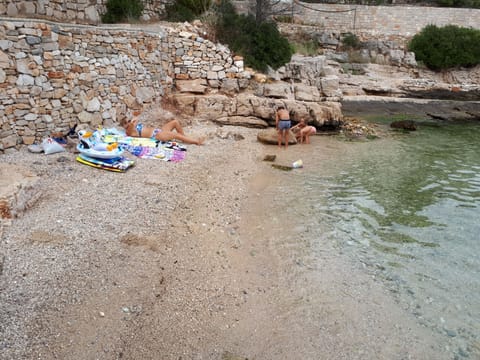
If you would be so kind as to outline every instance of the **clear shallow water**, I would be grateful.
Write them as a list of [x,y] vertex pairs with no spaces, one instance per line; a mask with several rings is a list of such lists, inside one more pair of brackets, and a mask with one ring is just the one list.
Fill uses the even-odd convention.
[[[304,156],[305,169],[291,172],[291,181],[284,187],[285,201],[290,207],[289,213],[304,218],[302,226],[308,229],[322,229],[321,241],[317,241],[318,248],[310,248],[310,259],[326,243],[335,244],[340,251],[348,255],[388,288],[397,302],[416,317],[420,323],[445,336],[445,350],[451,352],[453,358],[478,358],[480,354],[480,124],[444,124],[423,123],[416,133],[394,133],[393,138],[339,144],[339,139],[328,139],[314,142],[311,149],[316,155],[306,158],[299,147],[292,147],[293,156]],[[311,238],[309,243],[315,244],[315,237],[320,238],[319,232],[314,230],[307,233]]]

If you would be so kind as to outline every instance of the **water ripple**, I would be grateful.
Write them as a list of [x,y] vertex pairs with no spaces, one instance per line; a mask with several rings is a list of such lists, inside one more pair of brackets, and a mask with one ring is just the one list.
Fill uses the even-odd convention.
[[379,278],[384,278],[390,288],[394,288],[399,300],[427,325],[449,334],[448,340],[468,354],[468,345],[479,341],[480,311],[464,311],[468,309],[480,309],[480,239],[480,222],[478,217],[480,206],[480,142],[480,126],[475,124],[461,126],[455,125],[424,127],[414,136],[399,137],[388,143],[374,143],[357,145],[345,158],[329,163],[325,161],[310,165],[321,170],[307,175],[303,183],[304,190],[299,202],[315,213],[316,225],[321,227],[325,237],[345,251],[352,254],[352,258],[365,264]]

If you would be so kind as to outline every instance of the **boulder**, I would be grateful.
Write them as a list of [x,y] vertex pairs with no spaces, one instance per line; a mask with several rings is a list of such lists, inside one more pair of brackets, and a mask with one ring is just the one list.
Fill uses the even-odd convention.
[[288,83],[284,82],[277,82],[275,83],[265,84],[264,89],[264,96],[267,97],[281,99],[288,99],[293,97],[293,96],[290,85]]
[[[262,143],[267,144],[278,145],[278,137],[277,130],[274,128],[267,128],[269,129],[261,130],[257,135],[257,140]],[[289,142],[288,140],[289,145],[293,145],[298,143],[293,132],[289,130]]]
[[37,200],[41,197],[41,190],[38,186],[39,178],[28,169],[19,165],[9,164],[2,164],[0,171],[0,229],[3,220],[18,217],[29,208],[34,205]]
[[320,101],[321,99],[320,93],[317,87],[301,84],[296,84],[294,87],[295,95],[295,99],[301,101]]
[[402,120],[398,121],[395,121],[390,124],[390,127],[397,129],[400,129],[414,131],[417,129],[417,125],[416,125],[415,121],[411,120]]
[[182,93],[190,93],[205,94],[207,90],[207,83],[205,79],[202,79],[198,78],[200,79],[190,80],[177,80],[175,84],[178,91]]
[[[211,120],[221,124],[263,128],[275,125],[275,111],[279,106],[283,106],[289,111],[291,120],[297,122],[302,118],[317,127],[321,127],[325,125],[335,127],[339,125],[343,118],[340,102],[330,101],[301,101],[293,99],[282,99],[265,97],[249,91],[244,91],[235,96],[229,96],[221,93],[201,95],[197,94],[174,93],[170,101],[175,104],[178,111],[183,115],[201,120]],[[301,91],[306,93],[309,86],[300,84]]]
[[213,122],[224,125],[242,126],[252,128],[267,128],[269,124],[265,121],[256,117],[250,116],[230,116],[228,117],[223,117],[213,120]]

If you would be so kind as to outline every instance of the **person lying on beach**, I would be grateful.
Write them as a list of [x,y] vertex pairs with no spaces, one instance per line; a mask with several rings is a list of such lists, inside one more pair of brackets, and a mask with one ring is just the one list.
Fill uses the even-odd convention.
[[301,118],[299,123],[291,128],[295,135],[297,140],[301,143],[305,142],[306,144],[310,144],[310,135],[312,135],[316,133],[316,128],[313,126],[305,124],[305,119]]
[[127,136],[138,137],[151,138],[162,141],[168,141],[177,140],[187,144],[201,145],[206,141],[204,137],[195,138],[186,136],[182,127],[178,120],[175,119],[168,122],[160,128],[156,128],[145,125],[139,122],[137,117],[135,117],[130,120],[124,120],[123,126],[125,129]]

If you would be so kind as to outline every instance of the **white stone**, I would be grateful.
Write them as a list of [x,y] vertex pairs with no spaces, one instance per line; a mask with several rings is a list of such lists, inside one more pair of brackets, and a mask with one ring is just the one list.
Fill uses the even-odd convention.
[[85,9],[85,19],[95,24],[100,22],[100,17],[98,12],[95,6],[90,6]]
[[16,5],[12,2],[10,2],[7,6],[7,16],[14,17],[18,16],[18,11]]
[[105,110],[110,110],[112,108],[112,104],[110,100],[108,99],[107,99],[103,102],[102,107]]
[[53,99],[51,102],[52,105],[54,109],[58,109],[62,107],[61,101],[57,99]]
[[109,111],[105,111],[103,112],[102,113],[102,119],[107,120],[107,119],[111,119],[112,117],[111,113]]
[[217,72],[209,71],[207,73],[207,79],[210,80],[218,80],[218,74]]
[[183,31],[178,34],[181,38],[190,38],[194,35],[192,33],[184,31]]
[[27,121],[35,121],[38,117],[38,115],[36,114],[30,113],[26,115],[25,115],[24,119]]
[[0,68],[8,68],[10,65],[10,60],[8,55],[2,51],[0,51]]
[[238,60],[234,62],[234,64],[237,68],[242,69],[243,69],[244,65],[244,61],[242,60]]
[[223,70],[224,70],[224,66],[220,65],[216,65],[216,64],[212,66],[211,71],[217,72]]
[[37,65],[43,65],[43,61],[41,56],[35,55],[37,56],[33,56],[33,59]]
[[32,76],[25,74],[20,74],[16,83],[17,86],[30,86],[34,85],[34,79]]
[[96,97],[92,99],[88,102],[87,109],[87,111],[92,112],[98,112],[100,109],[100,105],[101,105],[99,100]]
[[155,94],[152,88],[142,87],[141,87],[136,90],[136,99],[140,104],[150,102],[152,101],[153,97]]
[[9,40],[7,40],[1,39],[0,42],[0,50],[5,50],[13,46],[13,42]]
[[42,115],[42,120],[46,123],[52,123],[53,121],[53,120],[52,116],[48,115]]
[[15,54],[15,58],[18,59],[23,59],[27,57],[27,54],[24,52],[19,52]]

